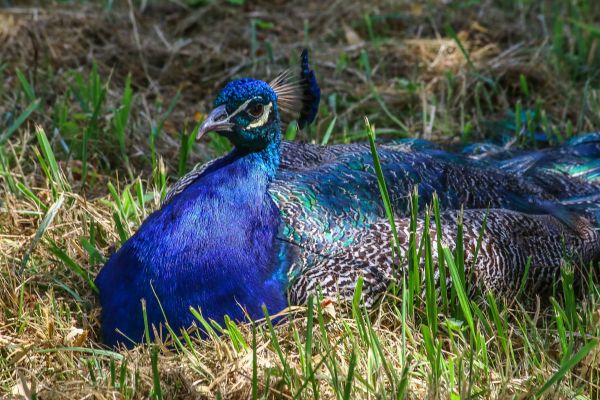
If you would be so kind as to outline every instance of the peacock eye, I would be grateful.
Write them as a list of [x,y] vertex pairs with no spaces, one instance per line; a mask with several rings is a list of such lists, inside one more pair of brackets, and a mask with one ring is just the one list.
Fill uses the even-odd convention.
[[247,113],[253,117],[257,118],[261,116],[263,112],[264,107],[261,103],[256,103],[251,105],[246,109]]

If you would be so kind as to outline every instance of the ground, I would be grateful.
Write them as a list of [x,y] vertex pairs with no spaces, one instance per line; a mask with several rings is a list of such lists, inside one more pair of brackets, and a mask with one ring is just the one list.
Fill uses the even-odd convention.
[[348,310],[321,304],[295,310],[297,317],[274,328],[264,320],[255,326],[231,324],[205,341],[192,336],[176,345],[153,344],[130,351],[111,351],[99,343],[97,301],[91,281],[110,252],[130,235],[159,202],[168,186],[194,165],[227,151],[229,145],[216,135],[194,144],[193,131],[209,110],[217,90],[234,77],[251,76],[267,80],[296,63],[301,49],[307,46],[324,95],[316,124],[306,131],[288,130],[286,137],[324,144],[366,140],[364,115],[376,126],[379,137],[422,137],[455,149],[471,141],[505,142],[516,137],[518,146],[529,147],[559,143],[570,136],[600,129],[600,26],[600,6],[592,0],[546,1],[360,1],[305,2],[228,0],[60,2],[0,2],[0,129],[0,393],[17,398],[342,398],[532,398],[600,398],[599,339],[600,331],[599,288],[592,285],[584,297],[572,302],[567,295],[548,308],[525,309],[518,303],[473,302],[463,309],[457,304],[430,314],[432,304],[418,296],[410,303],[395,301],[394,295],[369,314],[356,303]]

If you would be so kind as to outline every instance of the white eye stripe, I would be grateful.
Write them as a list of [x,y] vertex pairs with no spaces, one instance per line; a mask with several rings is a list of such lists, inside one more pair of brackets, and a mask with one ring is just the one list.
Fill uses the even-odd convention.
[[229,122],[229,120],[239,113],[245,110],[249,103],[254,100],[260,97],[255,97],[253,98],[248,100],[243,103],[231,114],[223,121],[225,122]]
[[255,121],[249,124],[246,128],[255,128],[263,126],[268,120],[271,110],[272,106],[271,102],[264,106],[264,107],[262,115]]

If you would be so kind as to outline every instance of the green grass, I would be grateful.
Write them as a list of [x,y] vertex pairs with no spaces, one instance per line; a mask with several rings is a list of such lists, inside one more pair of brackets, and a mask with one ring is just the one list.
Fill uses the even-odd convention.
[[[99,318],[93,278],[114,247],[124,242],[159,204],[170,184],[196,164],[228,151],[231,145],[214,134],[203,144],[195,144],[195,134],[219,87],[231,77],[246,75],[268,78],[291,63],[299,47],[309,45],[324,92],[317,124],[304,133],[291,123],[284,136],[325,144],[370,141],[386,214],[393,227],[394,214],[377,157],[376,133],[381,138],[416,136],[436,140],[451,147],[478,140],[517,138],[517,147],[541,146],[534,133],[545,131],[551,144],[600,127],[600,48],[599,7],[592,1],[503,1],[493,2],[466,1],[357,4],[349,1],[313,15],[294,3],[273,8],[265,2],[254,3],[256,14],[247,14],[243,1],[207,6],[208,2],[187,2],[193,9],[183,11],[143,10],[133,1],[142,38],[141,50],[132,38],[130,10],[110,1],[84,17],[47,8],[36,25],[34,38],[19,28],[4,33],[5,16],[0,11],[0,34],[10,37],[0,52],[0,394],[20,393],[32,398],[79,398],[91,394],[119,398],[260,398],[339,399],[370,398],[597,398],[600,394],[599,346],[599,286],[590,285],[583,299],[574,297],[572,267],[565,261],[562,283],[547,308],[529,308],[518,301],[508,304],[492,295],[469,297],[461,228],[457,233],[457,251],[451,252],[441,241],[440,206],[436,197],[421,215],[413,193],[410,252],[397,263],[399,278],[386,299],[369,311],[360,302],[362,282],[358,281],[354,301],[348,305],[324,304],[317,297],[289,311],[295,316],[275,325],[272,316],[244,325],[228,319],[222,327],[203,318],[200,310],[190,310],[206,337],[191,329],[173,341],[117,352],[103,348],[98,339]],[[186,16],[200,11],[206,23],[193,25]],[[417,232],[417,216],[436,231]],[[168,14],[183,30],[159,23]],[[66,3],[75,10],[85,11],[88,5]],[[204,43],[222,50],[213,52],[196,44]]]

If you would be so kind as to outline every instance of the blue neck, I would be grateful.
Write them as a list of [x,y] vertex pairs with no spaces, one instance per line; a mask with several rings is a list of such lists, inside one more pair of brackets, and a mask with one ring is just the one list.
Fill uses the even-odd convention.
[[279,167],[281,156],[281,141],[278,134],[277,139],[272,141],[262,150],[253,152],[236,146],[229,156],[239,159],[241,163],[246,165],[248,170],[262,171],[265,175],[267,185],[274,179],[278,167]]

